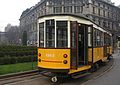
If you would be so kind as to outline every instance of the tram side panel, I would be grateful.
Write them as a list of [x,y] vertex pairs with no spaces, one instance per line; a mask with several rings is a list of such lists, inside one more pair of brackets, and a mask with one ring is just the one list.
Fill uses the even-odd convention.
[[107,60],[108,57],[112,55],[112,46],[108,46],[110,47],[107,47],[107,54],[109,55],[104,55],[104,47],[97,47],[93,48],[93,56],[92,53],[92,48],[89,48],[88,51],[88,61],[91,62],[92,62],[92,55],[93,57],[93,63],[97,62],[101,60],[103,61]]
[[89,62],[96,63],[94,62],[102,61],[106,61],[109,56],[112,55],[112,51],[111,40],[111,36],[107,33],[99,30],[95,28],[93,28],[93,35],[92,33],[93,39],[91,36],[93,43],[92,41],[93,45],[93,49],[92,47],[88,49],[88,56]]
[[62,70],[66,69],[70,69],[70,49],[52,49],[38,48],[38,59],[39,63],[38,61],[38,67],[48,69],[52,69],[54,70],[57,69],[55,70],[64,69]]
[[92,48],[89,48],[88,51],[88,62],[92,63],[92,55],[93,57],[92,52]]
[[88,61],[91,62],[92,62],[92,55],[93,57],[93,63],[94,63],[101,60],[105,58],[104,55],[103,51],[103,47],[96,47],[94,48],[93,49],[93,56],[92,53],[92,48],[89,48],[88,53]]
[[[99,60],[106,61],[109,56],[112,55],[112,47],[110,46],[108,47],[107,48],[107,55],[105,55],[104,48],[105,47],[94,47],[93,50],[93,56],[92,53],[92,48],[89,48],[88,51],[88,61],[91,62],[95,63],[96,62],[101,61]],[[93,62],[92,59],[92,55],[93,57]]]
[[112,46],[109,47],[110,51],[110,55],[112,55],[113,49],[112,51]]
[[94,52],[93,56],[94,55],[93,61],[94,63],[98,61],[106,59],[106,57],[104,55],[104,48],[102,47],[98,47],[94,48],[93,54]]

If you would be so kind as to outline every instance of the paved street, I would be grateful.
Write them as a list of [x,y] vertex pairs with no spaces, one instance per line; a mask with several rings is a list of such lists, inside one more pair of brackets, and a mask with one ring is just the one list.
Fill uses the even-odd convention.
[[83,84],[84,85],[120,85],[120,53],[116,53],[118,54],[114,54],[113,58],[114,56],[114,63],[113,67],[110,71],[106,73],[102,76],[98,78],[94,79],[91,80]]

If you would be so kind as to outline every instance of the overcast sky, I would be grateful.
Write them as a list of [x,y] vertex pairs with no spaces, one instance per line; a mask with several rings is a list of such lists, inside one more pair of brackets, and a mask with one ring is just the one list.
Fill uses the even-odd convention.
[[[1,0],[0,3],[0,31],[4,31],[5,26],[9,23],[13,25],[19,25],[19,19],[21,14],[25,9],[35,5],[36,3],[37,5],[37,2],[41,1],[39,0]],[[116,5],[120,4],[120,0],[112,0],[110,1],[115,2]]]
[[29,7],[36,5],[34,4],[38,4],[36,3],[40,1],[41,0],[0,0],[0,31],[4,31],[5,26],[9,23],[13,25],[19,25],[19,20],[20,16],[22,13],[26,8],[31,8]]

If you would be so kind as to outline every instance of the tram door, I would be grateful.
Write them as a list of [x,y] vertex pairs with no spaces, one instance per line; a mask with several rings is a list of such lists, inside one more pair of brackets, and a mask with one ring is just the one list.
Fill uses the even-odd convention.
[[86,64],[88,60],[88,55],[87,57],[88,51],[88,47],[87,49],[88,45],[88,40],[87,42],[88,38],[87,29],[86,25],[82,25],[77,23],[77,21],[72,21],[71,24],[71,67],[72,69],[76,69],[81,66]]
[[88,26],[84,24],[79,24],[78,33],[78,63],[81,67],[81,65],[85,65],[88,64]]

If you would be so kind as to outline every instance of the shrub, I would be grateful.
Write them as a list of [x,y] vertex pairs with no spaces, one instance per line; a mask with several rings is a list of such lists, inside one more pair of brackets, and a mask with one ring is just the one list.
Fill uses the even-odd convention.
[[26,62],[37,61],[37,57],[34,55],[37,55],[37,47],[29,46],[31,47],[25,46],[0,46],[0,64],[3,64],[1,65],[6,64],[10,64],[19,63]]
[[26,62],[33,62],[37,61],[37,56],[25,56],[19,57],[21,56],[15,57],[6,56],[4,57],[0,57],[0,65],[9,64],[21,63]]

